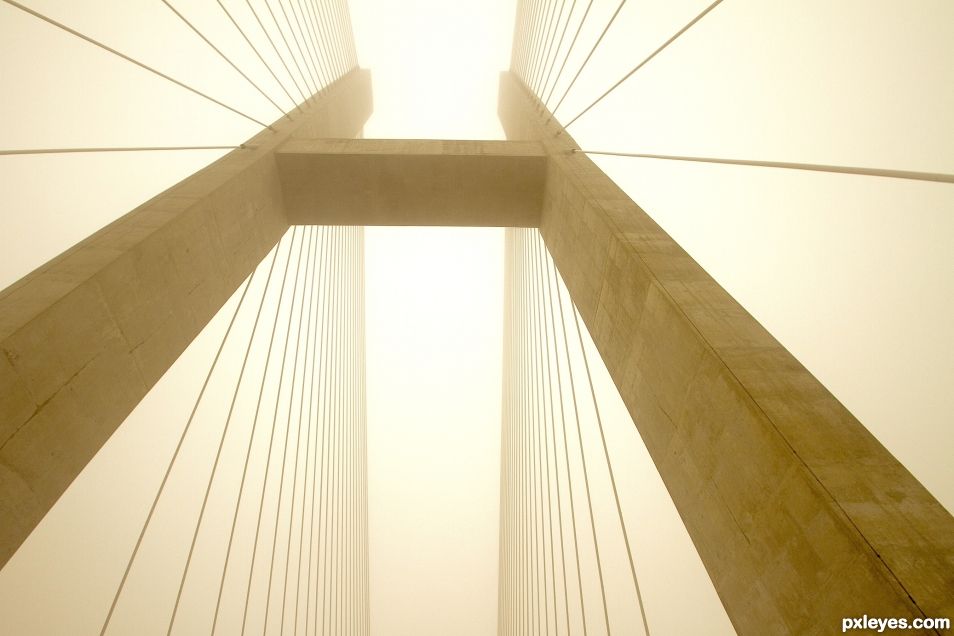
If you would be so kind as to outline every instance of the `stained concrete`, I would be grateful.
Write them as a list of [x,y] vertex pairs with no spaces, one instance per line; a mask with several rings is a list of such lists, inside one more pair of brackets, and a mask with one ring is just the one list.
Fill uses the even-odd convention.
[[537,227],[539,223],[547,156],[538,142],[350,139],[334,140],[295,140],[283,144],[276,153],[288,217],[293,224],[368,225]]
[[540,230],[692,538],[732,622],[740,634],[812,634],[837,632],[843,617],[868,615],[905,617],[954,615],[954,520],[923,486],[783,347],[585,155],[572,152],[576,144],[514,75],[501,75],[499,113],[509,139],[542,141],[550,157]]
[[274,149],[291,138],[358,136],[372,109],[369,71],[357,70],[340,79],[293,121],[282,119],[247,142],[247,148],[229,154],[117,220],[0,293],[0,483],[0,567],[8,559],[110,435],[288,229]]

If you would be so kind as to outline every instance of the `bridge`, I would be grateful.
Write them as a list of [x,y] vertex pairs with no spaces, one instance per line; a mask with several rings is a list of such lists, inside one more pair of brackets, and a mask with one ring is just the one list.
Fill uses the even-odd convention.
[[[604,589],[601,604],[585,604],[577,535],[591,534],[601,588],[602,565],[593,517],[586,457],[569,458],[583,444],[579,411],[595,399],[588,358],[574,368],[569,357],[588,332],[627,407],[736,631],[743,634],[827,632],[845,616],[954,616],[954,519],[915,477],[795,358],[599,167],[571,135],[571,126],[617,86],[563,124],[555,115],[550,78],[560,63],[553,51],[565,2],[519,2],[511,68],[500,75],[498,112],[507,141],[364,139],[362,129],[373,111],[372,73],[359,67],[345,2],[295,4],[304,60],[313,61],[313,91],[228,154],[93,234],[0,293],[0,564],[6,563],[107,440],[217,314],[257,311],[232,399],[257,396],[222,570],[218,602],[229,570],[239,505],[258,507],[255,537],[264,529],[267,465],[259,503],[244,497],[255,426],[269,431],[285,462],[294,462],[291,502],[284,569],[299,568],[296,592],[279,604],[310,632],[368,633],[363,226],[506,227],[498,633],[584,633],[592,620],[608,633],[651,633],[653,620],[645,605],[598,407],[596,421],[632,587],[628,594],[642,625],[612,625]],[[101,629],[107,634],[144,540],[219,359],[217,353],[120,577]],[[167,628],[172,633],[232,416],[231,406],[205,483],[193,485],[205,494],[185,564],[170,564],[182,576]],[[949,183],[954,176],[934,173],[753,161],[751,165]],[[712,3],[624,77],[625,81],[721,4]],[[275,567],[259,567],[254,551],[247,560],[245,633],[250,590]],[[16,1],[4,2],[98,47],[107,46]],[[262,377],[244,376],[249,353],[268,342]],[[672,156],[669,160],[733,163],[728,159]],[[212,632],[222,618],[218,603],[209,613]],[[266,598],[262,626],[272,605]]]

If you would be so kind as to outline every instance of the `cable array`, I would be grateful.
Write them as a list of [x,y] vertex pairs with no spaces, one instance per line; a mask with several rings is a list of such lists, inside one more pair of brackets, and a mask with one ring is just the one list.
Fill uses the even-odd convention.
[[[261,0],[270,18],[270,28],[262,19],[262,10],[246,0],[249,13],[244,22],[256,22],[261,33],[250,35],[249,29],[241,25],[243,19],[220,0],[216,0],[229,24],[242,38],[274,83],[273,88],[251,78],[259,69],[245,69],[190,20],[183,7],[166,0],[158,0],[196,37],[202,40],[211,51],[284,118],[292,119],[291,109],[303,114],[302,104],[311,103],[332,84],[358,66],[355,42],[346,0],[296,0],[287,9],[284,0]],[[251,113],[246,95],[234,100],[215,97],[202,88],[183,81],[69,26],[14,0],[1,0],[8,5],[63,31],[215,105],[273,132],[275,128],[266,122],[266,118]],[[243,145],[201,144],[174,146],[144,145],[108,147],[23,149],[1,149],[0,155],[59,154],[140,151],[219,150],[245,148]],[[260,35],[268,42],[274,55],[270,61],[254,42]],[[296,90],[299,96],[294,98],[287,86],[289,82]],[[275,39],[281,39],[285,46],[279,49]],[[275,88],[282,92],[275,95]],[[278,12],[272,7],[278,4]]]
[[[161,540],[166,527],[155,524],[157,509],[162,507],[170,478],[191,470],[181,462],[184,447],[196,448],[203,436],[214,436],[218,443],[208,461],[207,477],[196,483],[194,472],[188,477],[203,497],[191,523],[190,541],[181,563],[165,563],[177,573],[175,596],[165,626],[167,635],[185,627],[183,612],[190,593],[200,591],[187,583],[198,575],[193,566],[201,557],[204,571],[216,571],[216,604],[202,607],[209,633],[242,633],[369,634],[363,239],[363,228],[307,226],[291,228],[245,282],[228,325],[168,463],[102,623],[101,634],[111,633],[129,582],[139,563],[144,539]],[[209,415],[209,383],[232,385],[226,413]],[[223,351],[242,352],[237,372],[222,363]],[[210,498],[230,502],[227,519],[212,518],[223,506],[209,506]],[[218,567],[208,565],[211,557],[210,543],[224,547]],[[242,466],[240,479],[230,479],[223,465]],[[236,406],[251,395],[256,396],[254,409]],[[210,539],[208,534],[223,529],[221,538]]]
[[[605,572],[607,558],[619,562],[618,554],[607,555],[606,533],[615,532],[622,539],[631,577],[633,606],[638,609],[645,635],[650,632],[589,365],[579,318],[537,230],[507,229],[506,265],[500,533],[499,634],[547,634],[632,633],[632,627],[612,622]],[[609,523],[594,511],[594,498],[608,493],[594,493],[593,470],[606,471],[618,522],[600,530],[596,526]],[[586,428],[591,419],[600,442],[602,464],[593,465],[593,457],[585,449],[595,432]]]
[[[617,19],[626,2],[620,0],[583,59],[563,88],[562,93],[551,109],[550,103],[572,56],[591,11],[593,0],[589,0],[579,20],[574,18],[575,0],[572,4],[561,29],[560,25],[566,0],[522,0],[518,3],[511,59],[511,71],[518,76],[537,99],[536,106],[539,111],[548,113],[546,123],[555,117]],[[644,153],[612,150],[572,150],[586,154],[673,161],[787,169],[947,183],[954,183],[953,174],[865,167],[741,158],[726,158]],[[636,64],[620,78],[563,124],[556,134],[561,135],[622,85],[715,10],[724,0],[714,0]],[[553,74],[569,28],[575,20],[575,32],[564,52],[557,72]]]
[[[575,48],[593,5],[593,0],[589,0],[564,55],[560,67],[551,85],[549,79],[556,64],[568,29],[573,17],[576,1],[572,5],[562,29],[558,28],[566,0],[560,0],[559,12],[554,11],[556,0],[521,0],[518,5],[511,69],[538,98],[542,109],[548,109],[551,99]],[[567,128],[589,111],[720,4],[724,0],[715,0],[608,89],[565,124]],[[553,115],[558,111],[617,19],[627,0],[620,0],[610,17],[603,27],[552,109]],[[543,68],[549,69],[544,75]]]

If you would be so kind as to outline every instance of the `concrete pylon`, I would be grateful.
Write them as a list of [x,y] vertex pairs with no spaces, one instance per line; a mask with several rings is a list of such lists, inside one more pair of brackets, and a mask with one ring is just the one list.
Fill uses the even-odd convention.
[[839,631],[842,618],[877,614],[885,617],[954,616],[954,518],[816,379],[584,154],[573,152],[577,144],[514,74],[501,74],[499,114],[509,139],[540,141],[549,160],[539,229],[666,485],[736,630],[742,634],[812,634]]
[[355,140],[371,111],[370,75],[358,69],[333,84],[300,121],[278,123],[235,151],[118,220],[0,293],[0,526],[0,566],[5,563],[93,455],[292,223],[403,225],[457,225],[538,226],[696,546],[735,627],[741,633],[827,633],[841,626],[841,618],[877,611],[885,617],[954,615],[954,519],[841,404],[587,157],[513,74],[502,74],[499,112],[510,141]]
[[337,225],[439,225],[536,227],[539,223],[547,158],[538,142],[355,139],[372,111],[370,72],[356,69],[330,86],[300,118],[279,121],[236,150],[164,192],[0,292],[0,444],[0,564],[1,568],[101,446],[292,224]]
[[0,567],[5,563],[106,440],[280,238],[288,227],[274,149],[292,138],[356,137],[372,111],[370,72],[357,68],[332,84],[295,120],[282,119],[247,142],[245,148],[232,152],[115,221],[4,290],[0,294],[0,482]]

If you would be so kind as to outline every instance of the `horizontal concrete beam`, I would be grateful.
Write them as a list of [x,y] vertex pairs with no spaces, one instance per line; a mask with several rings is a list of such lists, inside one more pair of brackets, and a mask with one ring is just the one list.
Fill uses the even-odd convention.
[[358,135],[371,111],[370,73],[358,69],[339,80],[293,121],[282,119],[247,142],[248,149],[235,150],[86,239],[0,293],[0,564],[1,568],[90,459],[288,228],[274,153],[276,147],[291,137]]
[[495,226],[536,227],[539,223],[547,158],[541,144],[534,142],[340,139],[312,140],[295,139],[284,144],[276,153],[289,221],[297,224],[415,226]]
[[869,615],[908,617],[954,615],[954,519],[833,395],[718,284],[662,228],[585,155],[571,152],[576,143],[516,77],[504,72],[500,82],[499,114],[509,139],[542,140],[550,158],[540,231],[665,483],[734,626],[740,634],[818,634],[836,631],[843,617]]

